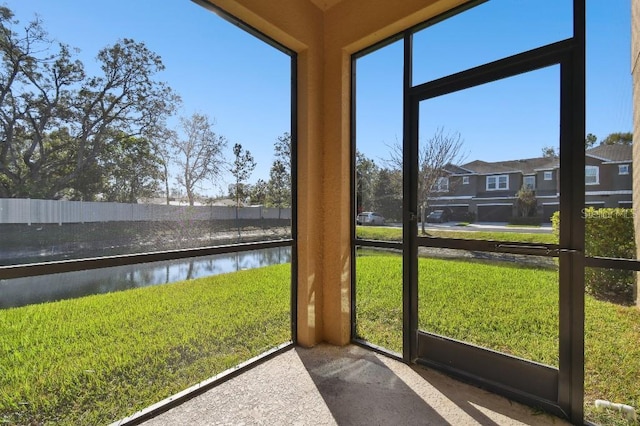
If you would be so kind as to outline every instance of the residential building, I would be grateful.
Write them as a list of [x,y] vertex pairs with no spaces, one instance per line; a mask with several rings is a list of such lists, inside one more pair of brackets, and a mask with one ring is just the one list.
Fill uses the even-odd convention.
[[[542,218],[543,222],[549,222],[552,214],[559,209],[559,161],[557,157],[540,157],[534,158],[494,162],[477,160],[458,166],[451,166],[447,168],[449,175],[441,179],[433,190],[428,204],[430,209],[447,208],[451,211],[453,219],[462,219],[471,215],[481,222],[506,222],[518,215],[516,203],[518,191],[524,187],[532,190],[537,201],[536,209],[531,214]],[[632,145],[601,145],[586,151],[585,164],[585,206],[598,208],[611,207],[632,208]]]

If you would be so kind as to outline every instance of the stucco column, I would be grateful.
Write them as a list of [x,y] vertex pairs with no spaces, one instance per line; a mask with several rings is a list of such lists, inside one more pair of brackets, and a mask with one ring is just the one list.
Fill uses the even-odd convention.
[[298,250],[297,299],[297,338],[300,345],[310,347],[323,341],[324,322],[323,318],[325,269],[323,263],[323,251],[325,234],[324,219],[326,208],[323,202],[323,133],[322,110],[323,58],[321,49],[306,49],[298,54],[298,74],[297,78],[298,104],[297,184],[298,228],[297,246]]
[[324,278],[324,307],[323,311],[324,327],[323,337],[326,342],[338,345],[349,344],[351,327],[351,246],[350,235],[353,218],[349,212],[350,200],[350,74],[350,55],[345,52],[336,44],[326,39],[331,36],[325,33],[324,98],[323,118],[324,126],[323,163],[323,199],[324,217],[323,226],[325,230],[323,256]]

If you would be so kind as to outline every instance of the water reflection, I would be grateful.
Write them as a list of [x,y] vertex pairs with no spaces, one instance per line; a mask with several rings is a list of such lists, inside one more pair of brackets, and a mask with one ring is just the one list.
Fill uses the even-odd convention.
[[89,271],[82,271],[6,280],[0,280],[0,309],[66,299],[156,285],[166,284],[179,281],[283,263],[291,262],[291,247],[276,248],[196,258],[108,268]]

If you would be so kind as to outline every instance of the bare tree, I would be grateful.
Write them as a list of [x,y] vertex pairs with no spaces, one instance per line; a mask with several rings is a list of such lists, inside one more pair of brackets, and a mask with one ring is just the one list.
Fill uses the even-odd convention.
[[204,114],[194,113],[190,118],[180,118],[183,137],[177,139],[173,142],[174,160],[179,169],[177,182],[185,189],[190,205],[194,205],[195,192],[205,180],[213,180],[220,176],[224,163],[223,150],[227,143],[226,138],[216,134],[213,130],[214,123]]
[[[434,193],[445,193],[454,190],[449,184],[450,168],[462,163],[467,156],[463,151],[464,141],[459,132],[445,133],[444,128],[438,128],[433,135],[425,142],[419,144],[418,155],[418,207],[420,208],[422,227],[421,232],[425,234],[425,217],[429,202]],[[402,146],[397,140],[394,145],[390,146],[391,152],[391,159],[387,161],[389,165],[397,170],[402,170],[403,161]]]
[[163,182],[165,195],[166,205],[170,205],[170,189],[169,185],[170,177],[169,167],[173,159],[172,147],[177,143],[177,133],[173,130],[165,128],[154,135],[153,146],[154,152],[160,163],[161,169],[161,178]]

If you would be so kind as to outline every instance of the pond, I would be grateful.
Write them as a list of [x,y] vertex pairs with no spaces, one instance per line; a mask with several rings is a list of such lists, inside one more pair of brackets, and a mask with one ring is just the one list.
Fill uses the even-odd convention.
[[108,268],[5,280],[0,280],[0,309],[74,298],[162,284],[231,272],[291,262],[291,247],[279,247],[268,249],[211,256]]

